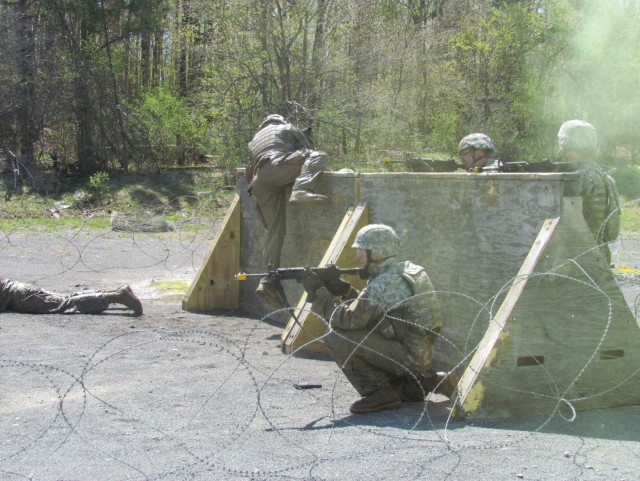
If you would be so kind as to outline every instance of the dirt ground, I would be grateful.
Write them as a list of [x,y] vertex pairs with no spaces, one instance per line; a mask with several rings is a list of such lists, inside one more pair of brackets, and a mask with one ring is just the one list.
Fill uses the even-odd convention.
[[[0,273],[59,292],[113,288],[128,282],[143,300],[145,314],[138,319],[119,309],[100,315],[31,315],[0,312],[0,479],[8,481],[195,480],[408,480],[638,480],[640,459],[640,406],[580,412],[574,420],[552,413],[537,413],[528,419],[473,422],[451,420],[449,400],[435,396],[433,402],[405,404],[401,409],[368,415],[351,415],[347,408],[357,395],[337,368],[326,356],[302,352],[287,357],[278,347],[283,326],[239,312],[188,313],[181,309],[182,287],[194,276],[215,233],[216,225],[162,234],[138,234],[76,229],[62,232],[0,231]],[[630,268],[628,276],[635,276],[635,240],[629,239],[622,262]],[[633,302],[636,283],[629,283],[629,300]],[[322,387],[301,390],[305,381]]]

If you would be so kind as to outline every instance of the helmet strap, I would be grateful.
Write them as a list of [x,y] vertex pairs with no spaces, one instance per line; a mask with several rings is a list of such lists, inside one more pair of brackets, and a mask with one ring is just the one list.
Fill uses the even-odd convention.
[[383,262],[391,258],[396,256],[394,255],[385,257],[381,259],[377,260],[373,260],[372,255],[372,250],[370,249],[366,249],[366,253],[367,257],[366,262],[363,268],[364,272],[368,275],[370,276],[371,274],[370,270],[369,270],[372,264],[378,264]]
[[369,276],[371,275],[370,270],[369,270],[372,263],[374,263],[373,259],[372,258],[371,249],[366,249],[366,261],[363,269],[365,273]]

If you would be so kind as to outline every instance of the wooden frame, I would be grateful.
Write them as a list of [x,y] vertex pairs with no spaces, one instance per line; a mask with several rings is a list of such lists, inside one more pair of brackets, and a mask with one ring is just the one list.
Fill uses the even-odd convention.
[[[314,341],[325,333],[326,326],[324,320],[310,312],[311,304],[306,301],[306,293],[303,293],[281,337],[282,342],[281,346],[284,353],[290,353],[302,347],[311,350],[323,350],[322,345]],[[323,266],[334,264],[342,268],[358,267],[354,250],[349,248],[355,239],[355,235],[360,228],[368,224],[368,208],[366,202],[361,202],[357,207],[350,209],[345,216],[322,260],[319,265]],[[346,279],[358,288],[363,281],[355,276],[345,276]]]

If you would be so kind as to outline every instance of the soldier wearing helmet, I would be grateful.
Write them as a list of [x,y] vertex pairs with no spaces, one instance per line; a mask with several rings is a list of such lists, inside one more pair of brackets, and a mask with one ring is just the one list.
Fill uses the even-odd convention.
[[466,170],[470,172],[480,172],[484,170],[498,169],[500,164],[499,160],[495,159],[495,145],[491,138],[482,133],[473,133],[464,137],[460,142],[458,148],[461,160]]
[[576,119],[567,121],[562,124],[558,132],[558,142],[561,153],[567,161],[594,161],[597,154],[598,146],[597,136],[595,128],[589,123],[585,121]]
[[[265,268],[276,268],[280,266],[280,257],[286,231],[286,202],[318,202],[326,200],[326,196],[314,193],[313,186],[318,175],[327,168],[328,157],[325,152],[315,150],[313,142],[309,136],[277,114],[270,114],[263,120],[257,132],[248,145],[250,156],[250,163],[247,167],[250,194],[255,195],[265,226],[268,230],[263,250],[263,263]],[[280,297],[272,280],[263,279],[255,292],[272,307],[282,307]]]
[[[400,244],[397,234],[391,227],[383,224],[370,224],[359,230],[352,246],[357,249],[357,258],[369,276],[367,286],[360,292],[347,284],[334,288],[320,289],[312,310],[323,315],[330,325],[329,331],[322,339],[334,359],[362,398],[351,405],[351,413],[365,413],[401,407],[402,401],[422,401],[429,392],[434,391],[451,397],[457,383],[454,374],[436,373],[431,368],[434,342],[443,323],[440,308],[430,280],[424,268],[411,262],[397,260]],[[341,296],[341,301],[333,296]]]
[[608,244],[617,238],[620,227],[620,201],[616,181],[597,163],[598,151],[598,142],[595,128],[590,123],[576,119],[564,122],[558,132],[558,140],[561,156],[567,161],[576,163],[578,171],[581,175],[580,185],[583,207],[583,215],[598,245],[609,263],[611,262],[611,254]]

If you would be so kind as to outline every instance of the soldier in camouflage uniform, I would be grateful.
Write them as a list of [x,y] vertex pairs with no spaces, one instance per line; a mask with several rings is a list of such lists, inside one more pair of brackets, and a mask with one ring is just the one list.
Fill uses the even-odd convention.
[[134,294],[128,285],[123,286],[114,291],[103,292],[99,291],[89,291],[67,295],[62,295],[44,290],[35,286],[5,278],[0,275],[0,312],[6,310],[26,313],[43,314],[77,313],[88,314],[98,314],[108,309],[111,304],[121,304],[132,310],[135,316],[143,315],[143,309],[140,301]]
[[[457,381],[454,374],[436,373],[430,370],[435,339],[443,324],[439,305],[430,280],[424,268],[408,261],[398,262],[395,258],[399,248],[399,240],[394,230],[384,224],[372,224],[360,229],[352,246],[358,250],[357,257],[370,276],[366,286],[360,293],[344,281],[337,286],[325,285],[326,289],[320,289],[312,310],[323,314],[330,324],[329,332],[322,339],[334,359],[362,398],[351,405],[351,413],[365,413],[401,407],[402,401],[422,401],[429,392],[434,391],[451,397]],[[341,302],[333,296],[343,297]]]
[[620,203],[618,191],[615,180],[596,163],[597,159],[598,144],[595,128],[590,124],[581,120],[571,120],[563,123],[558,132],[559,151],[566,161],[577,163],[577,172],[581,173],[580,190],[582,198],[584,217],[598,245],[610,264],[611,255],[608,243],[613,241],[617,238],[620,227]]
[[461,160],[467,171],[472,172],[480,172],[494,170],[498,170],[500,166],[500,161],[494,157],[496,150],[495,145],[491,138],[482,133],[473,133],[464,137],[459,144],[459,152]]
[[[263,220],[268,232],[263,251],[263,263],[265,268],[276,268],[280,266],[280,257],[286,231],[286,206],[288,189],[292,188],[289,202],[316,202],[326,200],[326,196],[315,194],[312,188],[315,180],[328,164],[328,157],[326,153],[315,150],[312,140],[298,128],[286,122],[282,116],[273,114],[266,117],[263,121],[254,137],[249,144],[250,162],[249,166],[251,182],[249,191],[257,200]],[[281,307],[281,301],[271,280],[263,279],[255,292],[273,307]]]

